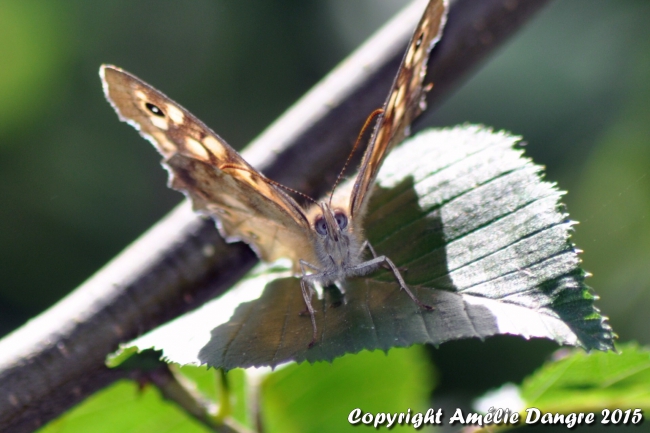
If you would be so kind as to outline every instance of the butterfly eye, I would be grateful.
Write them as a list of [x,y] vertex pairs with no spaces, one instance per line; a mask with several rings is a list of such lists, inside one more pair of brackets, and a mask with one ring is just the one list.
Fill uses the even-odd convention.
[[146,108],[153,114],[160,117],[164,117],[165,116],[162,110],[157,106],[153,104],[146,102],[148,103],[145,103]]
[[344,229],[347,225],[348,224],[348,220],[345,214],[340,212],[336,212],[334,217],[340,229]]
[[327,235],[327,226],[324,218],[323,217],[319,217],[315,222],[315,231],[321,235]]

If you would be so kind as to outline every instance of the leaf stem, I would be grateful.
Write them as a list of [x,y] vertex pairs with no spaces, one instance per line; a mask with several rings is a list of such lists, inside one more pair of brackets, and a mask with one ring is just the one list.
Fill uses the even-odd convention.
[[[140,374],[141,378],[155,385],[160,391],[163,398],[174,402],[188,415],[212,430],[219,433],[253,433],[248,429],[229,417],[230,411],[229,394],[227,390],[221,392],[221,405],[218,411],[214,402],[210,401],[197,390],[193,382],[189,380],[169,366],[165,365],[157,369]],[[227,405],[227,414],[222,407]],[[223,370],[219,371],[224,375]],[[228,388],[222,386],[221,389]]]

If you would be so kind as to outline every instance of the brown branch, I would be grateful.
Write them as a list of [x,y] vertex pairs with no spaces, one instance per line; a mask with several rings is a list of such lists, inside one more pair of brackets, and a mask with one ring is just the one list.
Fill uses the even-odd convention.
[[[195,216],[187,203],[183,203],[62,301],[0,341],[0,432],[28,432],[49,421],[89,395],[126,374],[104,366],[105,355],[117,349],[118,343],[135,337],[223,292],[242,276],[257,260],[252,252],[243,244],[225,244],[211,223]],[[394,19],[291,108],[248,147],[243,156],[271,178],[314,197],[331,187],[366,116],[383,103],[411,32],[423,7],[422,2]],[[488,55],[526,22],[548,0],[458,0],[453,2],[444,36],[431,56],[429,79],[437,84],[428,97],[429,107],[436,106]]]

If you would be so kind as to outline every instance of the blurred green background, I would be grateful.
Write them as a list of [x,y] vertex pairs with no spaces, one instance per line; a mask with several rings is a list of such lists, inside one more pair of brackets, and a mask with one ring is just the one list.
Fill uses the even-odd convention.
[[[152,1],[0,0],[0,336],[11,331],[70,292],[178,203],[183,196],[166,188],[166,176],[152,147],[118,119],[103,97],[97,70],[101,63],[112,63],[133,72],[184,105],[237,148],[241,148],[406,3],[395,0],[252,1],[197,0],[192,2]],[[645,0],[555,0],[438,109],[425,115],[426,124],[446,126],[467,122],[481,123],[522,135],[528,143],[527,154],[547,168],[547,177],[569,192],[565,199],[572,218],[579,221],[574,239],[583,252],[584,268],[595,274],[589,281],[602,299],[597,303],[623,341],[649,343],[650,267],[650,2]],[[498,337],[486,341],[450,342],[430,352],[441,374],[439,392],[501,385],[504,380],[517,380],[529,373],[557,346],[550,342]],[[462,371],[468,368],[485,370],[485,382],[463,383]]]

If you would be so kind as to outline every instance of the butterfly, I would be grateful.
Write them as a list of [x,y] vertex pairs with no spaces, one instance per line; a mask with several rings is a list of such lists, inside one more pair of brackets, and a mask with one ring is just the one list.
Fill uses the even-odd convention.
[[[270,180],[250,165],[225,141],[189,112],[162,93],[130,73],[111,65],[101,65],[100,72],[105,95],[121,120],[130,124],[152,143],[163,157],[162,163],[169,172],[171,188],[181,191],[191,199],[194,210],[214,218],[221,233],[227,241],[243,241],[249,244],[263,261],[270,262],[283,258],[292,259],[294,272],[299,275],[303,298],[312,323],[313,335],[309,348],[316,342],[317,327],[311,299],[314,285],[339,283],[350,277],[367,275],[382,267],[391,271],[402,290],[424,309],[433,309],[417,299],[405,282],[399,270],[388,257],[376,253],[364,236],[363,220],[379,169],[390,150],[408,135],[411,122],[425,109],[424,97],[429,88],[424,83],[429,52],[440,38],[446,20],[447,0],[430,0],[409,44],[383,109],[379,110],[378,120],[368,146],[362,158],[356,179],[347,194],[330,195],[328,200],[313,203],[306,209],[289,195],[290,189]],[[365,258],[369,251],[372,258]]]

